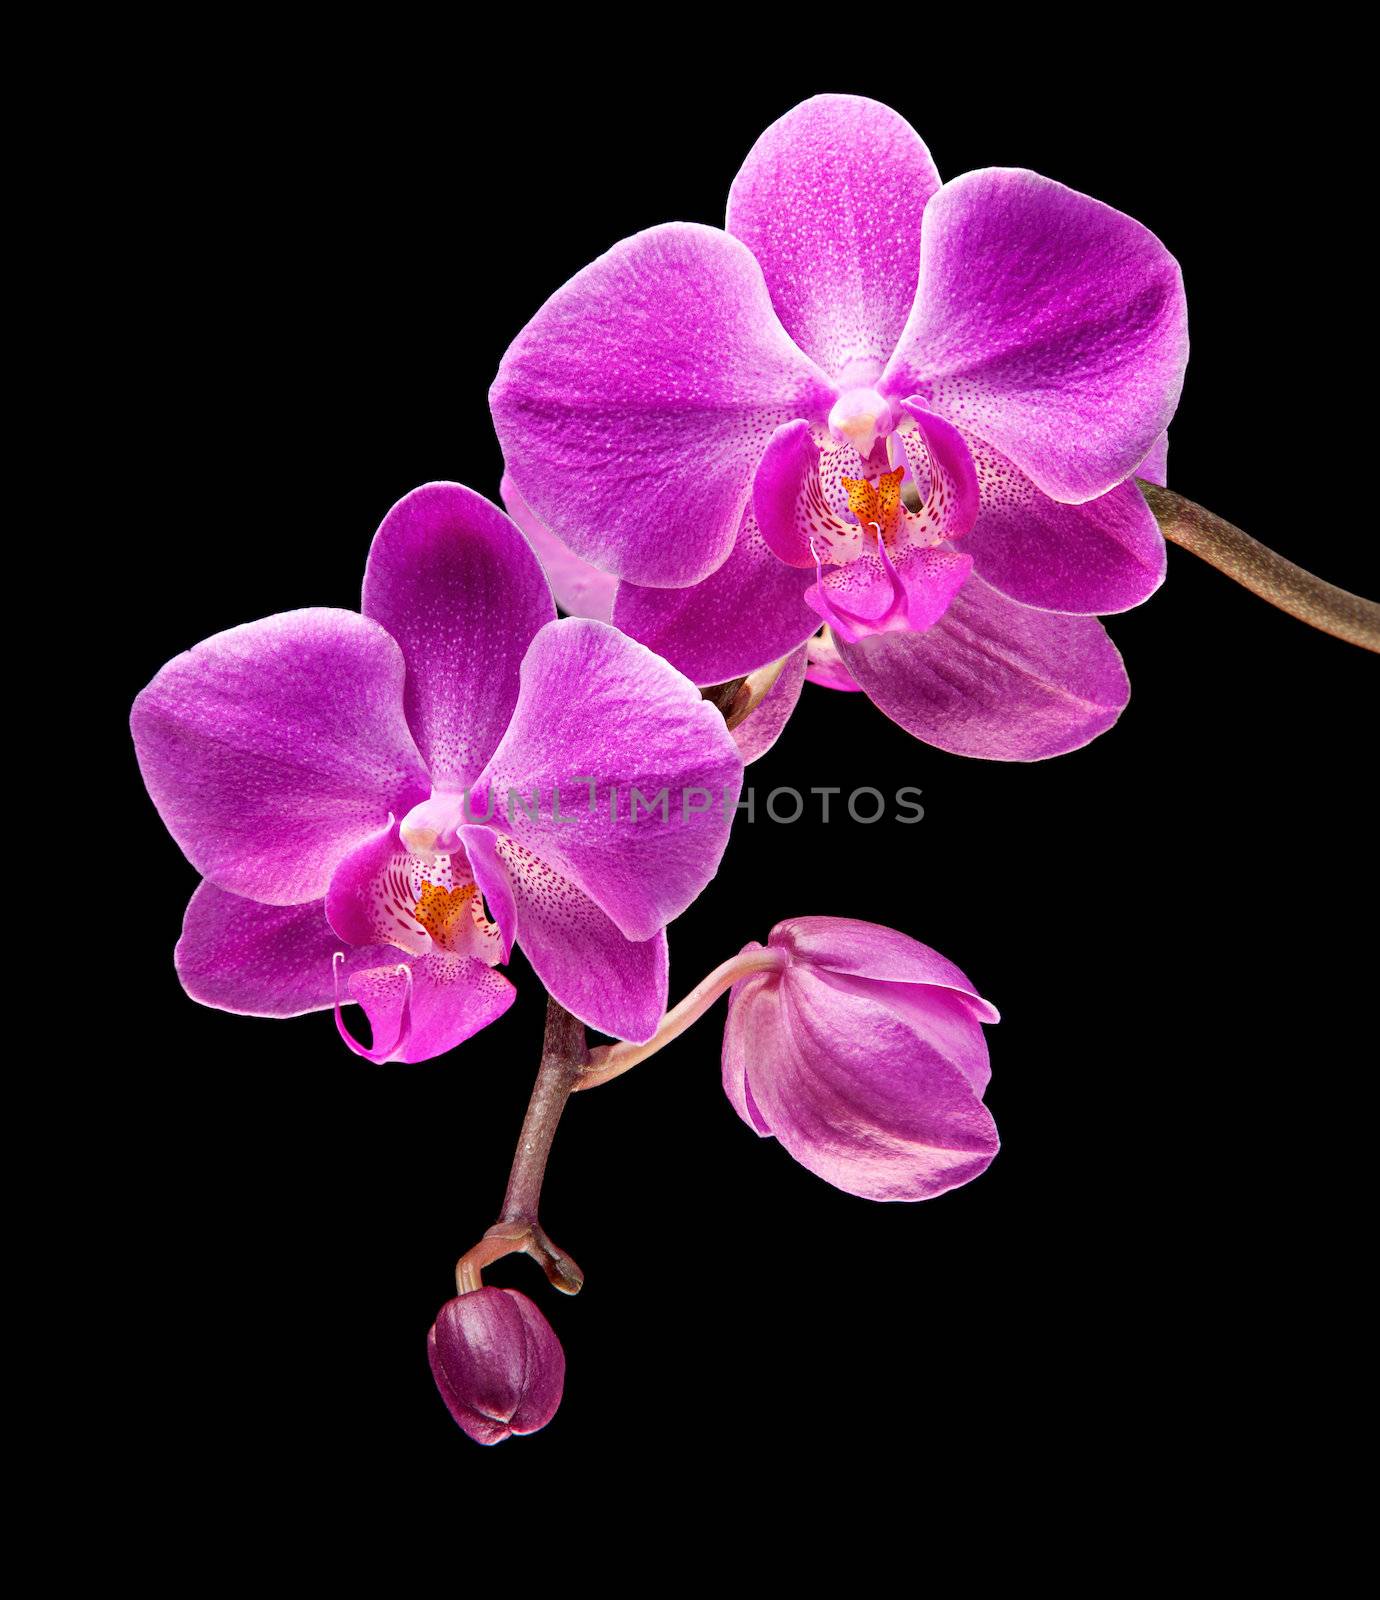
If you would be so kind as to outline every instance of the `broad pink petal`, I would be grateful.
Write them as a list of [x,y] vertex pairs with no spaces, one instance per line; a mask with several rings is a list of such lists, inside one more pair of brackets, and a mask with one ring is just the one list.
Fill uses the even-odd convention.
[[346,975],[388,959],[390,952],[375,945],[359,949],[346,947],[327,922],[323,900],[288,906],[269,905],[236,896],[204,880],[191,897],[174,957],[177,974],[189,997],[205,1005],[238,1014],[271,1017],[289,1017],[329,1008],[333,1002],[333,960],[337,951],[346,951]]
[[898,983],[934,986],[954,991],[968,1003],[973,1015],[986,1024],[1000,1021],[998,1010],[980,996],[975,986],[956,965],[934,949],[890,927],[857,919],[823,915],[787,919],[773,926],[767,945],[789,950],[792,959],[841,974]]
[[974,438],[971,447],[981,484],[982,510],[964,545],[981,577],[1012,600],[1042,609],[1088,615],[1116,613],[1143,603],[1163,582],[1166,558],[1164,537],[1141,494],[1131,481],[1121,484],[1096,499],[1077,505],[1064,505],[1043,494],[1025,474],[989,446]]
[[597,569],[574,554],[532,512],[506,472],[501,483],[500,493],[509,515],[522,531],[541,562],[557,604],[566,614],[611,622],[618,579]]
[[892,398],[918,397],[923,405],[1002,452],[1057,501],[1081,502],[1106,492],[1133,472],[1166,427],[1178,401],[1188,349],[1184,295],[1178,265],[1155,236],[1132,218],[1028,170],[992,168],[969,173],[944,186],[927,207],[915,304],[879,389]]
[[826,93],[798,105],[761,134],[734,182],[728,205],[727,229],[747,244],[761,264],[777,315],[794,341],[836,379],[848,369],[857,374],[854,382],[871,382],[882,369],[902,332],[916,292],[923,207],[939,186],[938,172],[918,135],[895,111],[868,98]]
[[202,874],[231,892],[272,904],[297,904],[322,898],[338,860],[380,827],[391,812],[401,816],[429,791],[429,782],[404,714],[404,660],[398,645],[379,624],[349,611],[316,608],[280,614],[217,634],[169,662],[135,700],[130,723],[144,782],[172,836]]
[[736,545],[724,564],[702,582],[680,589],[648,588],[626,582],[620,584],[613,615],[615,625],[659,655],[699,685],[719,684],[773,662],[799,646],[818,626],[818,618],[802,599],[815,574],[785,564],[767,548],[750,510],[745,513]]
[[878,635],[853,644],[839,643],[839,655],[858,684],[887,716],[922,740],[953,753],[990,759],[1032,761],[1082,747],[1112,725],[1128,702],[1130,687],[1119,654],[1096,618],[1061,615],[1018,605],[972,574],[954,598],[945,616],[925,633]]
[[[646,940],[689,905],[714,875],[727,840],[742,773],[742,760],[719,712],[702,698],[692,683],[649,650],[605,624],[573,617],[550,624],[537,636],[523,663],[521,692],[511,726],[475,788],[470,813],[514,841],[591,897],[629,939]],[[528,806],[509,804],[509,793],[527,797]],[[555,819],[554,793],[558,788],[563,821]]]
[[761,271],[749,250],[726,233],[698,225],[672,222],[622,241],[560,288],[511,344],[489,395],[493,418],[511,478],[534,515],[578,556],[603,570],[648,586],[682,586],[704,579],[728,557],[736,538],[758,458],[773,429],[792,416],[826,415],[834,393],[824,374],[790,341],[773,311]]
[[842,660],[830,629],[826,626],[808,641],[806,648],[807,654],[806,680],[820,686],[845,692],[861,692]]
[[337,1018],[341,1036],[355,1053],[377,1063],[388,1061],[419,1063],[449,1051],[501,1016],[517,996],[513,985],[492,967],[476,958],[438,951],[420,958],[408,958],[398,951],[399,960],[350,974],[347,993],[363,1007],[372,1031],[372,1043],[366,1047],[345,1029],[342,1018]]
[[517,941],[546,990],[579,1020],[613,1037],[641,1042],[652,1037],[666,1008],[668,989],[668,953],[664,931],[640,942],[627,939],[601,907],[572,882],[521,845],[476,825],[462,830],[470,861],[489,907],[508,939]]
[[963,1067],[947,1055],[945,1034],[920,1030],[914,1011],[872,991],[883,986],[791,965],[780,975],[766,974],[734,987],[724,1039],[724,1082],[741,1081],[760,1119],[799,1163],[844,1191],[875,1200],[915,1201],[932,1197],[978,1176],[999,1148],[995,1127]]
[[746,719],[731,732],[746,765],[760,759],[776,742],[797,705],[804,680],[806,657],[805,647],[801,646],[787,660],[767,693]]
[[362,610],[388,630],[401,647],[407,664],[405,704],[409,723],[436,787],[460,790],[476,776],[500,740],[516,703],[520,662],[539,628],[554,618],[555,610],[541,565],[514,524],[487,500],[460,484],[437,482],[412,490],[389,511],[373,540],[365,573]]

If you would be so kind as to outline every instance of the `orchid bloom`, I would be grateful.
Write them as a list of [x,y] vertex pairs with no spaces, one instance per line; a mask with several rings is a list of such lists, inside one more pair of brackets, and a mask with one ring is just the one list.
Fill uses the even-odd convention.
[[622,241],[559,289],[508,348],[489,397],[507,467],[509,512],[552,550],[618,579],[617,591],[593,585],[615,624],[703,684],[725,681],[788,654],[827,623],[846,673],[894,720],[924,740],[960,754],[1029,761],[1079,747],[1114,723],[1130,693],[1120,658],[1095,616],[1140,604],[1163,580],[1164,538],[1130,478],[1153,467],[1180,392],[1188,345],[1179,267],[1150,231],[1114,209],[1027,170],[980,169],[942,186],[926,147],[899,114],[869,99],[826,94],[799,105],[761,135],[732,186],[725,229],[671,222]]
[[541,1311],[527,1296],[513,1289],[485,1287],[451,1299],[440,1311],[428,1335],[428,1357],[434,1380],[452,1418],[477,1443],[491,1445],[544,1428],[559,1407],[564,1388],[565,1358],[560,1342]]
[[740,1118],[762,1137],[774,1136],[804,1167],[846,1192],[873,1200],[921,1201],[973,1180],[987,1168],[999,1148],[995,1124],[981,1100],[991,1074],[982,1026],[1000,1018],[957,967],[932,949],[889,927],[850,919],[816,916],[787,920],[772,929],[766,947],[750,943],[741,954],[751,969],[732,986],[722,1056],[724,1089]]
[[[204,878],[188,908],[175,963],[193,999],[233,1012],[282,1017],[332,1006],[345,1042],[369,1060],[423,1061],[451,1048],[503,1013],[514,998],[511,984],[495,970],[518,942],[548,991],[581,1021],[620,1038],[647,1038],[666,1005],[666,927],[712,879],[727,839],[743,761],[719,714],[678,671],[609,625],[585,619],[558,620],[541,567],[518,529],[490,503],[460,484],[433,483],[411,492],[386,515],[368,554],[361,614],[323,607],[280,614],[218,634],[167,664],[135,701],[131,725],[145,784],[172,836]],[[374,1039],[368,1048],[352,1039],[341,1018],[341,987],[367,1013]],[[632,789],[651,797],[666,788],[677,803],[638,808]],[[695,789],[715,803],[680,804]]]

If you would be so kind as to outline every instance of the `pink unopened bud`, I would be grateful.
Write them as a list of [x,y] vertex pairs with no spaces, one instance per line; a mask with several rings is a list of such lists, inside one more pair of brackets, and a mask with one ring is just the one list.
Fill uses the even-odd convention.
[[771,931],[768,947],[785,959],[744,976],[732,988],[722,1056],[724,1088],[741,1118],[763,1137],[774,1136],[801,1164],[846,1192],[877,1200],[921,1201],[970,1181],[986,1169],[998,1149],[997,1128],[981,1100],[991,1073],[982,1028],[999,1017],[961,971],[937,952],[894,930],[876,924],[831,917],[803,917],[780,923]]
[[486,1286],[453,1299],[442,1308],[428,1336],[428,1353],[434,1380],[454,1420],[472,1438],[484,1445],[496,1444],[514,1434],[530,1434],[545,1426],[558,1408],[563,1391],[565,1356],[557,1337],[535,1303],[518,1291]]

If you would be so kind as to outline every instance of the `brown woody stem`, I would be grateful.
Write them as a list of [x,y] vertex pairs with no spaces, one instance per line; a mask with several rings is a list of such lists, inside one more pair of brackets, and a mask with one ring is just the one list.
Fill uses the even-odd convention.
[[1261,598],[1314,628],[1374,652],[1380,652],[1380,605],[1327,582],[1292,563],[1229,522],[1168,489],[1140,480],[1135,480],[1166,539],[1192,552]]
[[590,1057],[582,1024],[553,999],[549,997],[542,1058],[514,1156],[500,1219],[456,1265],[457,1292],[464,1294],[482,1286],[482,1270],[507,1254],[525,1252],[537,1260],[554,1286],[572,1295],[582,1287],[583,1275],[574,1261],[553,1243],[538,1221],[539,1202],[547,1161],[557,1126],[569,1097]]

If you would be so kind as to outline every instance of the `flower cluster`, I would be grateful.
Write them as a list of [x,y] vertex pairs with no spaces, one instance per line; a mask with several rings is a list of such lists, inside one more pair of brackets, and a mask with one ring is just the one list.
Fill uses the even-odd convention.
[[[1128,681],[1098,616],[1140,604],[1163,579],[1164,541],[1132,475],[1163,481],[1165,438],[1187,360],[1185,308],[1177,264],[1145,227],[1034,172],[992,168],[942,184],[925,146],[901,116],[871,100],[827,94],[802,104],[762,134],[731,187],[725,229],[671,222],[623,241],[556,291],[509,347],[490,393],[508,514],[459,483],[427,483],[393,506],[372,540],[359,612],[317,608],[276,615],[216,635],[168,663],[136,699],[131,728],[145,784],[170,833],[203,878],[187,910],[175,964],[191,998],[227,1010],[275,1018],[333,1007],[341,1038],[369,1062],[423,1062],[449,1051],[501,1016],[515,995],[501,969],[519,944],[549,996],[547,1042],[501,1219],[465,1256],[428,1340],[431,1371],[451,1416],[486,1445],[545,1427],[560,1403],[566,1362],[553,1330],[526,1295],[481,1281],[495,1260],[525,1250],[569,1293],[583,1280],[536,1220],[545,1153],[565,1099],[646,1059],[729,992],[722,1056],[723,1088],[742,1121],[836,1188],[877,1201],[924,1201],[973,1180],[997,1153],[984,1030],[998,1015],[952,962],[902,932],[840,917],[804,916],[777,923],[668,1011],[667,929],[717,874],[747,763],[764,756],[797,706],[804,681],[864,694],[919,739],[963,755],[1027,761],[1075,749],[1111,726],[1127,701]],[[365,1013],[368,1044],[344,1020],[349,1004]],[[611,1036],[591,1053],[584,1024]]]

